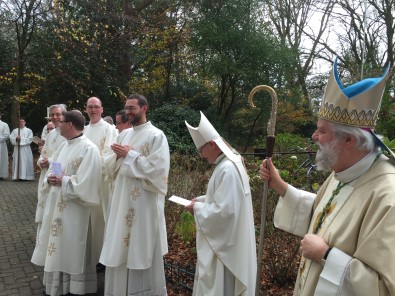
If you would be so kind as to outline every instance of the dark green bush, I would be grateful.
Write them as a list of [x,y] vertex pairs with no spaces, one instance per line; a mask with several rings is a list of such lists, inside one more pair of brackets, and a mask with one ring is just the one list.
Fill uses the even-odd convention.
[[167,138],[171,152],[188,153],[192,153],[196,151],[196,148],[185,124],[185,121],[194,126],[199,124],[200,118],[200,113],[185,106],[174,104],[167,104],[154,110],[150,115],[150,119],[153,123],[153,124],[164,132]]

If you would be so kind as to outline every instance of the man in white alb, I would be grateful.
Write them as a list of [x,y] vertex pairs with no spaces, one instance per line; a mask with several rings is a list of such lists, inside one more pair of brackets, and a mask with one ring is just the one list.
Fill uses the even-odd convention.
[[101,181],[101,174],[95,172],[100,172],[101,166],[100,152],[96,146],[88,139],[83,134],[85,119],[81,112],[76,109],[65,113],[60,125],[60,134],[68,140],[64,141],[53,156],[51,164],[45,177],[42,190],[48,194],[48,198],[43,215],[41,230],[38,236],[38,240],[31,262],[44,267],[44,277],[45,293],[52,296],[65,295],[69,293],[80,295],[97,292],[96,262],[92,256],[92,223],[90,218],[93,208],[100,207],[100,198],[98,192],[91,188],[98,188]]
[[[101,100],[96,97],[90,97],[86,103],[86,110],[85,110],[89,117],[89,124],[85,126],[84,132],[85,136],[93,142],[98,148],[102,156],[104,150],[109,147],[115,142],[119,132],[116,130],[115,126],[110,124],[102,118],[103,111],[104,111]],[[106,219],[107,221],[109,203],[112,185],[109,179],[105,179],[102,174],[102,181],[98,188],[92,188],[92,190],[99,190],[99,194],[101,199],[101,209],[99,208],[94,209],[92,213],[93,232],[95,252],[94,256],[98,263],[102,246]],[[103,174],[103,168],[99,173]],[[101,268],[99,264],[98,271]]]
[[106,173],[110,175],[115,179],[108,220],[106,226],[105,237],[100,262],[106,266],[105,285],[105,295],[139,295],[154,296],[167,295],[164,271],[163,255],[167,253],[168,248],[164,212],[164,197],[167,191],[167,184],[170,162],[170,157],[167,139],[163,132],[147,121],[146,114],[148,107],[148,102],[144,97],[138,94],[134,94],[128,97],[125,106],[133,128],[126,130],[121,142],[111,145],[112,150],[104,157]]
[[6,143],[9,138],[10,134],[10,132],[8,124],[0,120],[0,180],[4,178],[8,178],[9,174],[8,169],[8,152],[7,143]]
[[34,180],[34,175],[33,156],[32,151],[30,145],[32,141],[33,135],[32,130],[26,127],[26,122],[24,118],[20,118],[19,123],[19,128],[15,128],[10,135],[10,139],[11,143],[14,147],[13,155],[12,178],[14,180]]

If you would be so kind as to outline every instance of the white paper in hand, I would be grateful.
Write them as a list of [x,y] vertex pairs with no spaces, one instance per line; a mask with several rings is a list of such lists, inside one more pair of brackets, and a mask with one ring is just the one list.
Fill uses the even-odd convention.
[[36,136],[32,137],[28,139],[30,140],[34,143],[38,145],[41,143],[41,138],[40,138]]
[[169,200],[179,204],[185,206],[189,205],[191,202],[191,201],[184,198],[173,195],[173,196],[170,197]]
[[62,172],[61,163],[57,162],[53,162],[51,163],[52,173],[53,175],[60,176],[62,175]]

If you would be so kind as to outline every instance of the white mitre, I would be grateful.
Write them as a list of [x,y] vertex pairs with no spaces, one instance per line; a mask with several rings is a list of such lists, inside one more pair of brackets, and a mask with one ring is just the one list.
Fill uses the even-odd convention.
[[239,162],[241,159],[240,155],[233,152],[231,147],[226,143],[215,129],[202,112],[200,110],[201,119],[198,127],[193,127],[185,121],[185,123],[197,149],[198,149],[208,142],[213,140],[217,144],[220,149],[231,161],[235,162]]

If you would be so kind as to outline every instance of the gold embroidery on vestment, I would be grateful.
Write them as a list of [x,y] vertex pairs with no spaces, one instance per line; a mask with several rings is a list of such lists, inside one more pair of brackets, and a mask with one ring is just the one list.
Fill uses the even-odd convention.
[[51,235],[56,237],[57,236],[62,232],[63,228],[63,223],[61,218],[55,218],[52,223],[51,228]]
[[50,243],[50,245],[49,245],[47,250],[48,256],[52,256],[52,254],[56,251],[55,244],[56,243]]
[[46,203],[42,201],[40,203],[39,201],[38,207],[43,208],[44,210]]
[[72,171],[71,174],[68,175],[71,175],[77,172],[78,169],[81,162],[81,160],[76,159],[72,161],[71,162],[71,167]]
[[133,226],[135,218],[135,210],[134,208],[130,208],[126,216],[125,217],[125,225],[127,225],[130,229]]
[[142,146],[141,147],[141,154],[144,156],[148,156],[149,154],[149,145],[150,144],[146,143]]
[[104,138],[100,139],[99,143],[100,151],[104,151],[102,150],[106,147],[105,146],[106,137],[102,137]]
[[130,239],[130,233],[128,233],[127,237],[125,237],[123,241],[124,241],[125,247],[129,247]]
[[57,206],[59,210],[59,212],[63,212],[63,211],[67,206],[67,202],[66,202],[62,200],[61,201],[57,203]]
[[137,198],[141,196],[141,192],[139,188],[140,187],[135,186],[133,190],[130,193],[130,195],[134,201],[138,199]]

